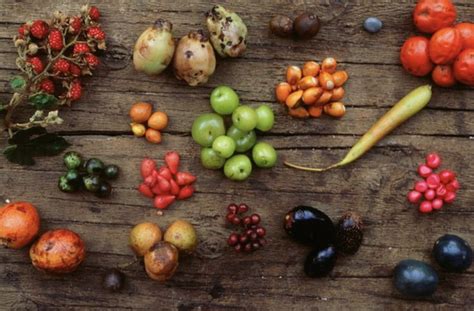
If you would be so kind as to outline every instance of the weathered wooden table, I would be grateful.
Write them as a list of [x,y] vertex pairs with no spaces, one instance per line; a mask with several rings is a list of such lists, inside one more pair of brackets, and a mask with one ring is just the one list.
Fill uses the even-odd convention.
[[[392,286],[392,269],[400,259],[413,258],[432,262],[430,252],[435,239],[447,232],[459,234],[474,245],[474,191],[470,184],[474,182],[474,166],[471,162],[474,151],[474,91],[466,87],[447,89],[434,88],[433,100],[425,110],[397,130],[362,159],[346,168],[319,174],[294,171],[283,166],[283,158],[320,166],[337,161],[369,126],[408,91],[430,80],[409,76],[399,65],[398,54],[402,41],[415,31],[410,17],[414,3],[327,1],[224,1],[244,18],[250,31],[248,52],[240,59],[219,59],[216,73],[205,86],[192,88],[176,80],[170,70],[155,79],[135,72],[131,63],[131,50],[138,35],[158,17],[173,21],[176,38],[204,25],[204,13],[213,5],[204,1],[94,1],[103,12],[102,23],[108,35],[109,50],[102,59],[104,64],[94,77],[87,80],[85,97],[71,108],[61,111],[66,123],[54,130],[64,135],[74,145],[70,149],[120,165],[123,173],[110,200],[100,200],[87,193],[72,195],[58,192],[57,179],[64,169],[60,157],[42,158],[34,167],[19,167],[0,157],[0,199],[32,201],[42,214],[42,230],[65,227],[80,233],[87,243],[88,257],[79,270],[71,275],[53,276],[36,271],[31,264],[26,250],[0,250],[0,309],[43,309],[50,308],[107,309],[240,309],[265,310],[421,308],[470,309],[474,301],[474,268],[461,275],[441,272],[440,288],[431,299],[405,300]],[[239,183],[229,181],[220,173],[201,168],[197,146],[190,137],[191,122],[196,116],[209,110],[209,92],[218,84],[226,84],[236,89],[245,104],[270,103],[277,114],[276,127],[263,138],[278,147],[280,159],[277,167],[271,170],[256,170],[248,181]],[[290,241],[282,229],[282,219],[287,210],[299,204],[308,204],[320,208],[335,219],[346,210],[354,210],[363,215],[366,225],[364,244],[355,256],[341,257],[329,278],[307,279],[302,272],[302,263],[309,249]],[[101,276],[107,268],[131,261],[133,257],[127,245],[129,229],[135,224],[147,220],[163,226],[177,218],[187,219],[195,225],[201,240],[198,255],[181,260],[177,275],[165,285],[147,279],[141,265],[134,265],[127,269],[127,286],[121,293],[113,294],[101,289]],[[346,91],[347,115],[341,120],[324,118],[302,121],[291,119],[274,100],[273,85],[282,79],[285,67],[290,64],[302,65],[306,60],[320,60],[328,56],[334,56],[351,75]],[[199,175],[198,192],[191,200],[175,204],[160,218],[148,200],[138,195],[135,186],[139,183],[138,164],[146,155],[160,160],[167,150],[178,150],[182,155],[184,168]],[[406,202],[405,195],[415,179],[414,170],[426,153],[434,150],[440,152],[446,166],[458,171],[462,189],[455,204],[431,215],[421,215]],[[15,72],[15,51],[11,39],[23,21],[47,17],[55,9],[74,14],[81,7],[77,1],[4,1],[0,1],[0,78],[3,85]],[[261,214],[268,231],[269,246],[251,255],[237,255],[224,243],[230,231],[224,224],[225,206],[232,202],[245,202]],[[161,145],[152,145],[130,135],[127,112],[132,102],[148,100],[169,114],[171,121]],[[325,21],[319,35],[310,41],[281,40],[268,33],[268,21],[273,14],[286,13],[294,16],[304,10],[316,12]],[[377,16],[384,21],[384,29],[374,36],[362,30],[362,21],[369,16]],[[470,0],[455,1],[460,20],[474,19],[474,3]],[[10,94],[5,86],[0,96],[6,100]],[[3,134],[2,147],[7,143]]]

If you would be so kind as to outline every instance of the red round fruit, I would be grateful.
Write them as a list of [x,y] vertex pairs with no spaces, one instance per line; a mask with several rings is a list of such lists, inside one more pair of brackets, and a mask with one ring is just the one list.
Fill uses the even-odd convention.
[[449,204],[454,202],[456,198],[456,193],[454,192],[450,192],[448,191],[444,197],[444,202]]
[[40,58],[35,56],[35,57],[28,58],[27,63],[29,63],[34,73],[39,74],[44,70],[44,65]]
[[472,48],[474,48],[474,23],[473,23],[463,22],[465,23],[460,23],[455,26],[456,30],[457,29],[461,36],[463,45],[463,49]]
[[400,54],[400,58],[402,65],[406,71],[413,75],[418,76],[424,76],[428,74],[432,71],[434,66],[429,56],[429,39],[420,36],[410,37],[410,38],[406,40],[401,49]]
[[429,188],[432,189],[437,189],[440,184],[440,178],[438,174],[432,174],[426,178],[426,182],[427,182]]
[[432,62],[436,64],[449,64],[453,62],[461,51],[463,42],[461,36],[457,30],[453,27],[447,27],[437,31],[431,38],[429,42],[429,55]]
[[44,21],[41,20],[37,20],[33,22],[30,28],[30,33],[34,38],[41,39],[45,39],[48,34],[49,28],[48,24]]
[[456,176],[454,172],[450,170],[442,170],[439,174],[441,182],[444,184],[448,184],[450,182],[455,179]]
[[453,67],[454,71],[454,75],[457,81],[458,81],[469,86],[474,86],[474,48],[470,48],[462,51],[457,57],[454,63]]
[[226,217],[227,222],[232,223],[232,221],[235,215],[234,213],[229,212]]
[[454,72],[451,65],[436,65],[433,71],[432,72],[432,79],[435,84],[441,87],[450,87],[456,84],[456,80],[454,76]]
[[255,225],[259,224],[261,220],[260,216],[257,214],[252,214],[251,217],[251,223]]
[[441,185],[436,189],[436,196],[439,197],[444,197],[446,195],[447,191],[446,187],[445,187]]
[[235,233],[232,233],[229,237],[227,242],[228,242],[229,247],[230,246],[235,246],[239,241],[239,235]]
[[44,92],[50,94],[54,94],[55,90],[55,86],[52,80],[45,78],[39,84],[39,89]]
[[243,203],[239,205],[238,208],[238,213],[244,213],[248,212],[249,208],[249,206]]
[[444,203],[442,199],[438,198],[437,198],[433,200],[431,204],[432,204],[432,206],[433,210],[437,210],[441,209]]
[[455,179],[446,185],[446,187],[447,191],[451,192],[455,192],[460,189],[460,185],[457,179]]
[[38,233],[40,226],[40,218],[36,208],[31,204],[27,202],[12,202],[0,208],[0,245],[8,248],[19,249],[29,244]]
[[428,189],[424,194],[425,199],[429,201],[433,200],[436,196],[436,191],[433,189]]
[[238,210],[238,206],[235,204],[229,204],[227,208],[228,212],[232,214],[237,214]]
[[426,156],[426,165],[433,169],[434,169],[438,168],[441,164],[441,157],[436,153],[431,153]]
[[69,27],[68,31],[73,34],[78,34],[80,31],[82,25],[82,21],[80,16],[74,16],[76,17],[71,17],[69,20]]
[[266,234],[266,230],[262,227],[258,227],[256,230],[257,235],[260,237],[264,237]]
[[100,41],[105,40],[105,34],[100,27],[99,27],[94,26],[87,29],[87,36],[96,40]]
[[52,29],[49,34],[48,38],[48,42],[51,49],[51,50],[56,51],[60,51],[64,46],[63,40],[63,36],[61,31],[57,29]]
[[424,178],[426,178],[430,175],[432,174],[432,169],[426,165],[425,164],[421,164],[420,166],[419,164],[418,171],[417,169],[419,175]]
[[422,213],[428,213],[432,212],[433,208],[432,207],[432,203],[429,201],[424,201],[420,204],[419,209],[419,211]]
[[415,25],[419,31],[426,33],[433,33],[441,28],[449,26],[453,24],[457,16],[455,7],[450,0],[420,0],[414,9],[413,14],[413,20]]
[[94,21],[98,21],[100,17],[100,13],[99,9],[95,6],[91,6],[88,13],[90,18]]
[[410,203],[415,204],[419,202],[422,197],[422,193],[421,193],[417,191],[413,190],[408,193],[407,198]]
[[232,219],[231,223],[235,225],[239,225],[241,223],[241,219],[239,217],[234,215]]
[[234,247],[235,251],[237,252],[241,252],[242,250],[242,245],[240,244],[236,244]]
[[252,221],[250,216],[247,216],[243,218],[242,223],[247,226],[248,224],[249,226],[252,222]]
[[415,190],[419,192],[424,193],[428,188],[428,183],[427,185],[426,181],[418,181],[415,183],[414,190]]

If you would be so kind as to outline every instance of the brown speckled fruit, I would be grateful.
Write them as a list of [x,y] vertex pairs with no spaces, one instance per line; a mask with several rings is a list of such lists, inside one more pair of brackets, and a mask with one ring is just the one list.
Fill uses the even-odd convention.
[[169,226],[164,235],[164,240],[172,244],[180,250],[187,253],[191,253],[196,247],[198,242],[196,232],[192,224],[184,220],[177,220]]
[[58,229],[45,232],[33,245],[30,250],[30,256],[33,266],[39,270],[54,273],[69,273],[74,271],[85,258],[85,247],[84,243],[78,234],[72,231],[65,229]]
[[294,22],[294,29],[298,37],[302,39],[308,39],[314,37],[319,31],[320,27],[320,23],[319,19],[315,14],[309,13],[303,13],[297,17]]
[[145,222],[136,225],[131,231],[129,239],[129,244],[130,246],[137,256],[144,256],[151,248],[155,244],[162,240],[162,233],[158,225],[149,222]]
[[282,37],[289,37],[293,35],[294,31],[293,20],[287,16],[283,15],[275,15],[270,21],[269,25],[271,32],[277,36]]
[[336,226],[336,246],[337,250],[347,254],[355,254],[358,250],[361,245],[363,237],[363,224],[362,219],[357,213],[353,212],[346,212],[339,220]]
[[178,250],[175,246],[170,243],[162,241],[155,244],[152,248],[144,257],[145,269],[148,275],[151,279],[163,282],[171,278],[174,274],[178,266],[178,260],[179,254]]
[[40,225],[40,218],[36,209],[33,205],[27,202],[14,202],[4,206],[0,210],[0,245],[14,249],[19,249],[29,244],[38,233]]

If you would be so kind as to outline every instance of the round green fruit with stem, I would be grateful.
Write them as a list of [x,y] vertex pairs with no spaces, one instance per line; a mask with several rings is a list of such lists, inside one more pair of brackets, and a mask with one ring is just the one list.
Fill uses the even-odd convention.
[[247,132],[253,130],[257,125],[257,123],[258,119],[257,114],[254,109],[247,105],[244,105],[240,106],[236,109],[235,110],[232,115],[232,121],[234,126],[243,131]]
[[255,110],[257,115],[257,123],[256,128],[261,131],[265,132],[271,130],[274,124],[274,114],[272,109],[267,105],[261,105]]
[[276,164],[277,160],[277,153],[273,146],[265,142],[258,142],[253,148],[252,152],[252,156],[253,160],[258,167],[263,168],[270,168],[274,166]]
[[230,137],[223,135],[218,137],[213,141],[212,148],[220,157],[224,158],[228,158],[232,156],[234,154],[236,147],[235,141]]
[[227,160],[223,158],[218,155],[216,151],[211,148],[203,148],[202,147],[200,156],[202,165],[206,168],[209,169],[215,170],[219,169],[223,167],[226,161]]
[[221,115],[229,115],[233,113],[235,109],[239,106],[239,101],[240,103],[239,97],[235,91],[231,88],[227,86],[217,86],[212,92],[210,98],[210,102],[213,110],[217,113]]
[[225,134],[225,127],[223,118],[217,114],[213,113],[208,113],[198,116],[194,121],[192,127],[192,136],[195,142],[204,147],[211,147],[214,140],[218,137]]
[[252,164],[250,160],[246,155],[241,154],[239,155],[235,155],[226,161],[224,168],[224,173],[226,177],[232,180],[237,181],[242,181],[248,178],[252,171]]
[[235,142],[236,147],[235,151],[239,153],[243,153],[251,149],[255,144],[257,140],[257,137],[255,131],[251,131],[247,132],[241,130],[234,126],[231,126],[227,131],[226,135],[232,138]]

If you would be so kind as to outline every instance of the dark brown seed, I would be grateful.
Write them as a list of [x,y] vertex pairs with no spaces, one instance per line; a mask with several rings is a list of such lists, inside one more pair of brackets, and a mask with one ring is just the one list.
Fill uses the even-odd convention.
[[275,15],[270,21],[269,27],[270,27],[271,32],[277,36],[282,37],[289,37],[293,35],[294,31],[293,20],[288,17],[289,16],[279,15]]
[[311,13],[303,13],[297,17],[294,22],[294,30],[298,37],[304,39],[308,39],[314,37],[319,31],[320,27],[320,23],[319,18],[315,15]]
[[336,226],[336,246],[337,250],[347,254],[352,254],[356,253],[361,245],[363,237],[363,224],[362,219],[357,213],[353,212],[346,212],[339,220]]

